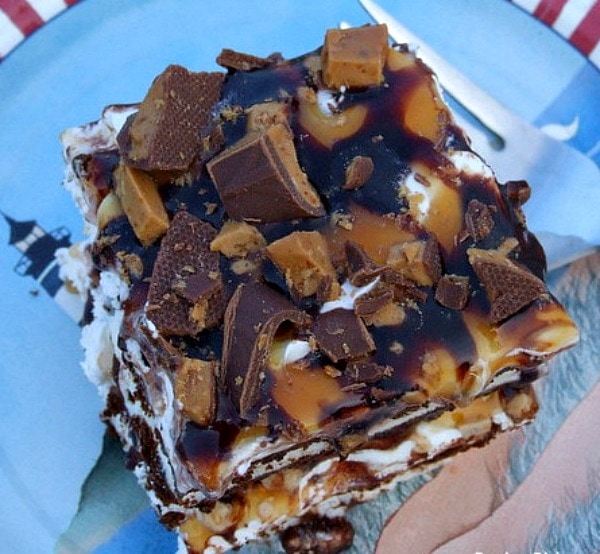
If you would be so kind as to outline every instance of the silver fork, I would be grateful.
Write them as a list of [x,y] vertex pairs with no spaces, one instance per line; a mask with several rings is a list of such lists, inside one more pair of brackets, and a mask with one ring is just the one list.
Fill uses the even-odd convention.
[[551,138],[531,124],[517,116],[476,85],[372,0],[359,0],[360,4],[377,23],[386,23],[391,38],[396,42],[417,45],[417,55],[434,70],[443,89],[495,135],[496,140],[491,140],[481,127],[455,113],[460,124],[471,138],[474,150],[490,164],[500,181],[524,179],[532,186],[532,196],[524,207],[529,228],[536,233],[546,251],[549,269],[559,267],[598,249],[600,244],[600,216],[589,216],[590,212],[600,211],[600,170],[588,157],[565,144]]

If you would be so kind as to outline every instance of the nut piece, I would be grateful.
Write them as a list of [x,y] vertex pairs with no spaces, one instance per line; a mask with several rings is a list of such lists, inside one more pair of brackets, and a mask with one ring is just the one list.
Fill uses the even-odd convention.
[[490,302],[490,318],[493,323],[498,323],[522,309],[546,293],[545,284],[538,278],[497,251],[470,248],[467,252],[469,261],[482,284]]
[[226,221],[223,226],[215,238],[210,245],[210,250],[219,252],[228,258],[237,257],[245,257],[250,253],[254,252],[262,248],[266,245],[266,241],[260,232],[253,226],[245,222],[233,221]]
[[454,309],[461,310],[465,307],[468,299],[469,291],[469,282],[468,277],[453,275],[444,275],[438,281],[435,294],[435,298],[437,302],[446,307]]
[[266,128],[263,133],[250,133],[208,163],[207,168],[228,214],[235,219],[249,219],[265,222],[283,221],[304,217],[316,217],[324,215],[325,210],[317,193],[300,167],[297,160],[293,137],[286,125],[276,124]]
[[532,420],[535,416],[539,408],[533,387],[530,385],[524,388],[519,389],[508,387],[503,387],[500,391],[500,396],[501,402],[505,411],[514,422],[521,423]]
[[343,30],[331,29],[327,31],[322,55],[323,63],[323,78],[327,87],[331,88],[348,87],[365,87],[373,85],[379,85],[383,80],[383,68],[386,60],[388,48],[388,31],[386,25],[375,25]]
[[343,188],[347,190],[353,190],[359,188],[365,184],[372,175],[374,168],[373,160],[369,157],[365,156],[355,156],[345,171],[345,181]]
[[318,293],[323,294],[324,300],[332,300],[339,296],[340,290],[335,269],[332,264],[326,241],[318,231],[296,231],[270,244],[266,249],[267,255],[284,275],[287,284],[291,291],[302,298]]
[[406,242],[394,245],[389,250],[387,261],[387,265],[405,277],[414,281],[420,285],[425,286],[431,286],[437,282],[441,274],[441,263],[438,244],[435,238],[431,237],[426,240],[419,240]]
[[184,357],[177,371],[175,381],[175,393],[177,400],[183,405],[183,413],[191,420],[201,426],[210,425],[213,421],[216,409],[216,376],[217,362]]
[[286,529],[281,536],[282,546],[287,554],[308,554],[312,553],[327,554],[337,554],[343,552],[352,545],[354,534],[351,524],[344,519],[331,519],[314,517],[296,526]]
[[158,191],[157,185],[147,173],[127,166],[122,163],[115,169],[115,192],[119,199],[122,207],[137,237],[144,246],[148,246],[167,231],[169,224],[168,216]]
[[366,106],[359,104],[352,105],[340,112],[325,111],[319,104],[314,90],[307,87],[300,87],[297,92],[298,108],[298,123],[316,140],[325,147],[331,149],[336,142],[352,136],[360,130],[366,118],[368,111]]
[[115,192],[110,192],[107,196],[103,198],[98,207],[97,214],[97,224],[99,229],[103,229],[107,226],[109,222],[121,216],[125,213],[118,197]]

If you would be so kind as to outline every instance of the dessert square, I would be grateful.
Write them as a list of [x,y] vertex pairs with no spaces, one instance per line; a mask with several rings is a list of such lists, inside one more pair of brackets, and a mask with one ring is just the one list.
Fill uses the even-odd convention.
[[547,360],[578,342],[578,329],[544,283],[545,259],[540,245],[527,228],[521,205],[529,197],[524,184],[499,183],[488,165],[475,153],[444,102],[433,72],[404,45],[388,46],[385,25],[328,32],[323,47],[294,59],[263,58],[224,49],[218,59],[227,71],[206,73],[171,65],[157,78],[139,105],[107,107],[98,121],[65,131],[62,136],[66,165],[66,184],[78,203],[88,227],[89,308],[83,332],[84,368],[105,399],[104,421],[119,434],[130,464],[165,525],[179,531],[182,549],[192,552],[220,552],[278,535],[286,552],[340,552],[353,542],[353,530],[343,516],[349,505],[370,500],[400,480],[428,470],[458,452],[533,420],[538,407],[532,384],[545,370]]

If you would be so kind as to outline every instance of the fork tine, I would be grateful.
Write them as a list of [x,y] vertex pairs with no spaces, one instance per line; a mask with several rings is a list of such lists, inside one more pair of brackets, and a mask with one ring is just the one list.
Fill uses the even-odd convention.
[[[374,0],[359,0],[360,4],[376,22],[387,24],[390,36],[397,42],[407,42],[417,44],[419,57],[434,69],[443,88],[488,128],[504,140],[502,149],[493,148],[478,128],[464,121],[460,122],[472,139],[475,151],[491,164],[500,181],[512,179],[524,179],[530,182],[534,193],[525,208],[529,226],[536,233],[544,232],[542,243],[547,250],[553,249],[553,237],[576,237],[576,241],[557,252],[555,259],[548,259],[552,265],[558,266],[588,252],[591,245],[600,245],[600,220],[590,216],[589,207],[600,205],[600,170],[592,161],[580,152],[547,136],[528,122],[518,117],[471,81],[385,11]],[[573,254],[567,259],[571,247]]]

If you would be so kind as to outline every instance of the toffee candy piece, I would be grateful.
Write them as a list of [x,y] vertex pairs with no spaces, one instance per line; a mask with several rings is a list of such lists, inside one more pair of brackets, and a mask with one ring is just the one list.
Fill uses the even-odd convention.
[[[103,419],[114,428],[163,523],[179,532],[182,550],[216,553],[279,534],[286,550],[339,551],[352,541],[352,528],[340,518],[353,503],[365,502],[409,475],[430,468],[460,450],[487,443],[496,433],[521,426],[534,418],[538,405],[529,383],[540,375],[538,367],[577,341],[577,328],[542,282],[544,257],[519,212],[528,190],[524,183],[499,185],[451,117],[432,74],[407,46],[388,48],[385,27],[329,32],[326,47],[293,60],[267,60],[230,52],[221,56],[228,73],[199,77],[171,67],[153,86],[138,115],[115,129],[135,108],[109,107],[99,122],[63,133],[69,188],[87,203],[81,210],[94,232],[89,250],[91,321],[83,330],[87,369],[107,401]],[[148,148],[153,168],[132,167],[130,129]],[[194,128],[194,145],[179,163],[176,130]],[[180,99],[197,86],[202,100],[190,111]],[[162,219],[165,225],[144,236],[136,225]],[[175,100],[165,93],[165,84],[174,84]]]
[[[155,80],[129,125],[124,127],[118,138],[121,154],[128,165],[149,171],[167,171],[181,173],[186,171],[198,155],[202,145],[202,133],[210,122],[215,105],[220,98],[223,73],[191,72],[181,66],[171,65],[161,74]],[[187,114],[185,118],[179,117],[183,113]]]
[[169,224],[168,216],[161,199],[156,184],[150,176],[142,171],[136,170],[121,163],[115,171],[115,179],[116,183],[115,192],[120,201],[121,206],[128,218],[138,239],[146,246],[150,244],[160,237],[167,231]]
[[383,79],[383,69],[387,54],[388,33],[386,24],[343,30],[334,29],[327,31],[323,53],[323,77],[326,85],[331,88],[345,87],[365,87],[373,85],[379,85]]
[[321,234],[315,231],[296,231],[272,243],[265,248],[267,254],[283,274],[290,290],[302,298],[319,293],[326,301],[336,298],[340,293],[336,272],[332,264],[326,241]]
[[207,167],[229,216],[235,219],[246,219],[264,222],[282,221],[304,217],[317,217],[325,214],[321,200],[298,164],[292,135],[286,125],[276,124],[266,128],[263,133],[251,133],[208,163]]
[[182,410],[191,420],[200,425],[207,425],[212,423],[216,412],[216,378],[217,364],[213,361],[194,359],[184,357],[177,371],[175,385],[175,394],[178,400],[182,405]]

